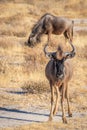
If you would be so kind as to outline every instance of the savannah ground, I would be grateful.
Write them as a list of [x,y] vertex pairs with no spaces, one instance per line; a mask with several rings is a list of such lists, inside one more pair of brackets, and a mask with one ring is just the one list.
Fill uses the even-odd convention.
[[[31,107],[34,108],[45,109],[50,110],[50,90],[48,82],[45,77],[44,71],[46,64],[49,60],[45,57],[43,52],[43,48],[46,42],[47,38],[45,35],[42,38],[42,42],[34,47],[35,48],[30,48],[23,43],[28,39],[31,29],[36,22],[43,14],[48,12],[58,16],[64,16],[75,20],[73,45],[74,44],[76,48],[76,57],[72,59],[72,61],[74,72],[73,77],[69,84],[70,98],[71,108],[73,113],[79,113],[84,115],[82,116],[77,116],[73,118],[68,119],[68,124],[66,125],[62,123],[62,120],[54,122],[36,123],[14,127],[4,129],[9,130],[9,129],[16,130],[34,130],[38,129],[41,130],[45,130],[52,129],[50,130],[65,129],[78,129],[87,130],[87,21],[87,4],[86,0],[83,1],[79,0],[60,0],[48,0],[50,1],[42,0],[14,0],[1,0],[0,3],[0,109],[8,108],[17,110],[21,110],[25,109],[26,110]],[[56,50],[56,47],[61,43],[65,51],[66,51],[71,49],[68,43],[66,45],[64,44],[65,40],[63,35],[59,36],[52,35],[52,42],[50,45],[50,50]],[[82,22],[78,23],[78,18]],[[59,111],[61,111],[61,107],[59,107]],[[22,91],[19,89],[22,88]],[[85,19],[85,21],[82,20]],[[67,111],[67,107],[66,108]]]

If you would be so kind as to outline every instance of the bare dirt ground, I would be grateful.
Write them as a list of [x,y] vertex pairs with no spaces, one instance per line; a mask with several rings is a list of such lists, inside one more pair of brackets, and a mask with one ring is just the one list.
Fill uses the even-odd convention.
[[[10,105],[9,107],[5,108],[7,107],[3,108],[5,107],[0,108],[0,128],[14,127],[22,125],[24,125],[32,123],[41,123],[45,122],[44,123],[48,121],[49,114],[49,110],[41,108],[37,106],[29,108],[28,110],[24,109],[21,110],[21,109],[12,108]],[[85,118],[87,117],[87,113],[83,112],[85,113],[75,113],[74,111],[73,116],[71,119],[73,120],[77,118]],[[59,111],[57,115],[54,117],[53,122],[62,122],[62,113]],[[70,119],[66,113],[66,115],[68,120]],[[86,121],[85,123],[87,123]]]
[[[33,123],[40,123],[47,122],[48,120],[49,114],[49,110],[48,103],[46,103],[42,98],[42,104],[40,100],[41,96],[41,95],[39,95],[35,98],[37,98],[36,101],[32,102],[33,99],[34,101],[34,98],[30,99],[27,98],[29,98],[29,94],[27,94],[27,92],[20,88],[0,88],[0,94],[3,98],[3,102],[0,108],[0,129],[11,127],[17,127],[21,125],[25,125]],[[86,118],[87,116],[87,111],[85,110],[83,111],[77,110],[78,109],[78,105],[76,105],[75,108],[77,107],[77,108],[75,112],[74,110],[73,113],[73,117],[71,118],[69,118],[67,114],[66,115],[69,122],[70,119],[73,120],[73,121],[79,118]],[[62,122],[62,116],[61,118],[62,112],[61,114],[60,108],[59,110],[56,116],[55,116],[53,121],[56,122]],[[85,122],[84,121],[82,129],[86,130],[86,124],[87,122]],[[49,98],[49,93],[46,93],[46,94],[42,94],[42,97],[44,96],[43,95],[47,96],[48,95]],[[27,103],[24,103],[25,101],[24,102],[25,98]],[[24,104],[26,105],[24,106],[22,105],[21,102]],[[87,90],[87,87],[85,87],[85,90]],[[7,98],[9,99],[8,101]],[[7,103],[6,102],[6,101],[7,99]],[[48,102],[49,102],[49,100],[47,101]],[[10,102],[11,104],[8,103]],[[46,97],[45,98],[46,101]],[[13,101],[13,105],[12,103]],[[28,103],[29,101],[29,105]],[[50,104],[49,105],[50,107]]]

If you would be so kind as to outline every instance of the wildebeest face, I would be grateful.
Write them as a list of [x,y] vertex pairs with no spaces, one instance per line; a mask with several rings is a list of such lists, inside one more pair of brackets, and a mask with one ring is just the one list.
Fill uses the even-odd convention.
[[56,75],[58,79],[63,79],[64,75],[64,63],[63,62],[65,61],[61,60],[57,60],[56,63],[56,68],[57,70]]
[[32,34],[30,34],[28,41],[28,45],[30,46],[34,46],[35,44],[40,42],[40,40],[39,36],[34,34],[33,32]]
[[28,45],[30,46],[34,46],[34,45],[36,42],[36,38],[34,34],[32,34],[34,33],[30,34],[28,41]]

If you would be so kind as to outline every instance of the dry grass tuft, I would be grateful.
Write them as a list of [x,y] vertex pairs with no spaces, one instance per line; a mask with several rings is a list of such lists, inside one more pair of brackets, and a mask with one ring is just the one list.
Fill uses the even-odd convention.
[[34,82],[36,81],[32,82],[34,81],[30,82],[28,84],[28,82],[21,88],[26,91],[30,94],[30,93],[35,94],[41,94],[45,92],[49,92],[49,88],[46,82]]
[[25,83],[24,84],[22,88],[24,90],[28,91],[29,93],[38,94],[39,93],[40,94],[45,92],[49,92],[49,86],[48,88],[49,85],[45,77],[44,71],[41,71],[37,70],[35,71],[30,73],[29,76],[29,81],[28,81]]

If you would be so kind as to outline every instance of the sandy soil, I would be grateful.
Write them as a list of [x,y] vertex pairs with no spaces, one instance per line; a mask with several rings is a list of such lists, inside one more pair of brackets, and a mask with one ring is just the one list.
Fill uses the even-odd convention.
[[[24,91],[20,88],[0,88],[0,95],[4,95],[2,96],[5,98],[4,94],[5,95],[7,96],[5,97],[11,96],[9,98],[11,104],[9,104],[9,101],[7,101],[8,103],[7,105],[5,100],[5,103],[3,99],[3,104],[0,108],[0,128],[14,127],[22,125],[24,125],[32,123],[39,123],[46,122],[48,121],[49,113],[49,107],[48,110],[45,106],[48,104],[44,104],[44,101],[41,105],[41,101],[39,105],[37,102],[39,101],[37,99],[36,104],[34,102],[32,106],[30,102],[30,105],[25,104],[25,106],[20,106],[19,103],[20,101],[20,105],[22,101],[24,103],[23,99],[25,95],[26,97],[27,95],[27,97],[26,101],[29,97],[29,93],[28,96],[25,91]],[[71,119],[73,120],[77,118],[86,118],[87,116],[87,112],[83,111],[73,111],[73,117]],[[55,117],[54,116],[54,121],[58,122],[62,122],[61,114],[62,116],[62,114],[60,110],[59,111]],[[70,119],[67,114],[66,115],[69,122]],[[13,105],[11,99],[14,98],[13,103]],[[14,100],[16,100],[16,104],[15,102]],[[18,103],[19,98],[20,100]],[[86,87],[85,89],[87,89]],[[5,99],[7,100],[9,99]]]

